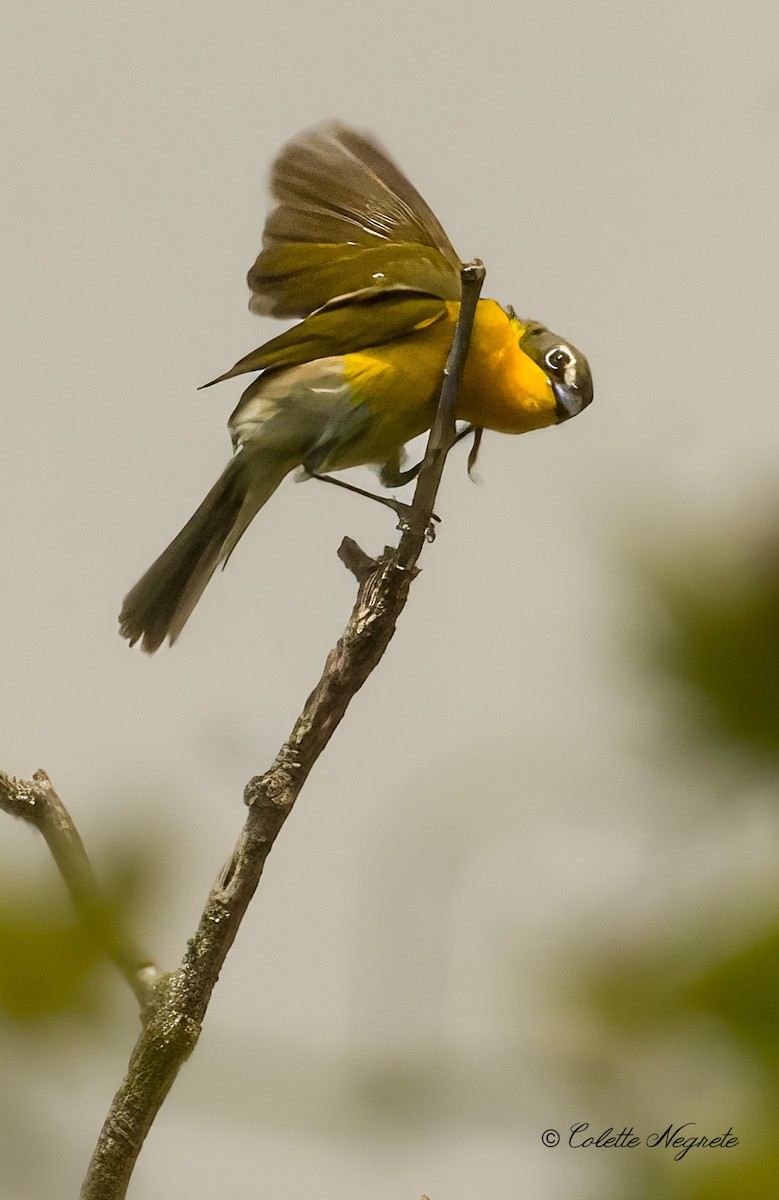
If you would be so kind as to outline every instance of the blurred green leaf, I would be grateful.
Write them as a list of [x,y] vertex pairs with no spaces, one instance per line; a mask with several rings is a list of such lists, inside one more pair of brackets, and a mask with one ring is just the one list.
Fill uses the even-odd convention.
[[[108,961],[100,945],[79,921],[51,860],[44,858],[38,875],[31,881],[29,873],[15,878],[6,871],[0,887],[0,1015],[13,1022],[29,1022],[64,1013],[95,1018],[103,1012],[107,975],[97,969]],[[112,884],[99,917],[108,928],[126,920],[148,877],[148,862],[135,848],[122,847],[121,852],[105,854],[111,868],[105,874]]]
[[779,764],[779,556],[773,548],[752,556],[752,561],[735,564],[723,545],[719,562],[715,549],[704,556],[693,548],[686,567],[655,576],[655,585],[670,617],[671,630],[655,639],[654,647],[659,665],[686,686],[697,702],[698,716],[709,733],[728,740],[751,753]]
[[690,993],[692,1002],[702,1010],[718,1016],[736,1036],[757,1055],[761,1063],[773,1073],[776,1087],[779,1092],[779,1021],[776,1016],[779,1005],[779,922],[777,928],[766,937],[742,949],[701,976],[695,983]]
[[779,1177],[779,1152],[772,1146],[764,1145],[761,1152],[755,1153],[755,1148],[740,1146],[734,1149],[730,1158],[717,1164],[717,1170],[709,1177],[691,1182],[686,1196],[691,1200],[747,1200],[752,1197],[769,1197],[776,1194],[777,1184]]
[[678,946],[653,947],[639,945],[620,954],[601,957],[582,977],[581,986],[588,1005],[608,1027],[619,1028],[624,1033],[656,1027],[676,1018],[683,1007],[683,998],[689,985],[690,971],[689,952]]
[[13,1021],[32,1020],[64,1011],[94,1013],[95,993],[88,985],[89,978],[102,955],[99,949],[77,923],[52,898],[41,904],[42,897],[29,898],[22,908],[17,899],[4,895],[0,900],[0,1008],[5,1016]]

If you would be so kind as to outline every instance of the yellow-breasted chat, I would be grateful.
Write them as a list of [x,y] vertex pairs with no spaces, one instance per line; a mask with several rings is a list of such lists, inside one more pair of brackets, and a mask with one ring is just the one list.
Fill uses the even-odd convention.
[[[415,188],[372,138],[334,121],[303,132],[283,148],[272,167],[271,188],[275,203],[266,221],[261,251],[248,276],[252,312],[303,320],[242,359],[212,383],[245,373],[259,372],[228,421],[235,454],[195,514],[125,598],[120,617],[121,635],[149,652],[177,638],[217,566],[226,562],[250,522],[288,473],[301,466],[313,471],[336,471],[361,464],[378,464],[386,487],[400,483],[404,444],[431,427],[459,308],[461,263],[442,227]],[[478,301],[468,357],[461,380],[456,416],[477,428],[517,434],[561,422],[581,412],[592,400],[592,380],[586,357],[537,321],[521,319],[492,300]]]

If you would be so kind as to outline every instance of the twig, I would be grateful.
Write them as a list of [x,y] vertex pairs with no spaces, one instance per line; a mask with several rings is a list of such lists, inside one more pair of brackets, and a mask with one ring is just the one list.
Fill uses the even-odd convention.
[[477,303],[485,275],[483,263],[477,259],[462,267],[462,297],[460,311],[452,344],[444,371],[444,380],[435,418],[428,441],[412,502],[412,515],[397,551],[399,563],[407,566],[415,563],[421,552],[423,541],[429,527],[446,457],[456,439],[455,414],[457,396],[471,338]]
[[70,816],[45,771],[37,770],[31,781],[15,779],[0,771],[0,809],[33,824],[43,836],[67,888],[79,919],[99,943],[124,976],[137,998],[144,1017],[160,973],[151,960],[144,955],[109,912],[105,897],[101,894],[81,838]]
[[439,404],[411,508],[399,545],[374,562],[350,540],[340,555],[360,581],[357,599],[344,633],[328,656],[323,673],[289,736],[268,772],[251,780],[244,791],[248,814],[234,851],[213,885],[198,927],[177,970],[159,981],[125,1078],[112,1102],[81,1191],[82,1200],[122,1200],[143,1141],[181,1066],[195,1047],[211,994],[245,912],[259,882],[265,860],[314,763],[327,744],[352,699],[381,658],[391,638],[417,570],[416,563],[424,545],[444,461],[455,435],[454,416],[456,398],[484,273],[479,262],[463,268],[463,297]]

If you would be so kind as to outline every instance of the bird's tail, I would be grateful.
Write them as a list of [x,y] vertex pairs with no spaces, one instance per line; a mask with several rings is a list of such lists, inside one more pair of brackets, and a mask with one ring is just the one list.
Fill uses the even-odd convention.
[[299,460],[288,461],[277,453],[241,450],[231,461],[195,513],[166,549],[125,597],[119,619],[120,633],[133,645],[140,640],[143,651],[153,654],[167,637],[171,644],[176,640],[218,565],[225,562],[252,519]]

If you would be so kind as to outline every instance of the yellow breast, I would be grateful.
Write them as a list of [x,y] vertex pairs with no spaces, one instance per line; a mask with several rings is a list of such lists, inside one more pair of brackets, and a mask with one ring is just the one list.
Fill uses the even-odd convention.
[[[519,341],[525,328],[516,318],[512,318],[494,300],[483,300],[478,304],[469,354],[463,376],[458,405],[458,418],[502,433],[520,433],[556,423],[555,398],[547,377],[541,368],[519,349]],[[458,305],[449,304],[452,323],[456,320]]]
[[[481,300],[477,308],[469,354],[460,389],[457,418],[503,433],[520,433],[556,422],[554,395],[544,372],[519,349],[519,340],[525,328],[492,300]],[[457,303],[449,302],[445,317],[404,338],[345,357],[346,376],[352,389],[353,403],[364,403],[387,425],[386,436],[398,444],[426,430],[432,420],[459,308]]]

